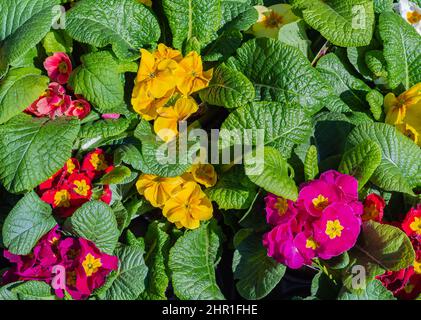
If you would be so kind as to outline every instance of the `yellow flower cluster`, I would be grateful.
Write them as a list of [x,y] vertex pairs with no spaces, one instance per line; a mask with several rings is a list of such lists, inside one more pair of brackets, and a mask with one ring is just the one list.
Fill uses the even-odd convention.
[[183,57],[180,51],[172,49],[161,43],[158,46],[156,51],[152,53],[144,49],[141,49],[141,60],[132,95],[132,103],[134,110],[142,116],[142,118],[148,121],[155,120],[154,125],[154,131],[163,141],[169,141],[175,137],[178,133],[178,122],[185,120],[199,109],[196,102],[190,95],[208,86],[213,73],[212,69],[204,72],[201,57],[194,50]]
[[419,83],[397,97],[392,92],[385,96],[384,104],[386,116],[385,122],[394,126],[421,147],[421,136],[420,138],[421,130],[421,83]]
[[161,208],[164,215],[168,221],[175,224],[177,228],[197,229],[200,225],[200,221],[204,221],[208,220],[212,217],[213,209],[211,202],[201,188],[199,184],[210,187],[216,184],[217,176],[213,166],[209,164],[194,164],[190,170],[181,176],[168,178],[147,174],[142,174],[139,178],[136,184],[138,192],[146,198],[154,207]]

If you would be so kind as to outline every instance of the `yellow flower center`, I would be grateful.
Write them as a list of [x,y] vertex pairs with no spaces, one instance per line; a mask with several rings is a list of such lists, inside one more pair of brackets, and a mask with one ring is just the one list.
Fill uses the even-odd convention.
[[379,213],[379,212],[374,204],[371,204],[365,207],[364,206],[364,210],[363,217],[362,215],[363,220],[373,220],[378,217]]
[[95,170],[99,171],[104,170],[106,169],[108,165],[103,154],[99,154],[95,153],[91,156],[90,162],[95,169]]
[[413,265],[414,269],[414,270],[417,274],[421,274],[421,260],[417,261],[418,260],[415,260]]
[[281,216],[285,214],[288,208],[288,204],[287,200],[282,197],[278,197],[280,198],[277,198],[277,201],[274,207],[278,210],[278,214]]
[[78,194],[82,196],[87,196],[89,191],[91,188],[87,183],[85,179],[81,180],[76,180],[72,183],[74,183],[76,187],[73,190]]
[[318,243],[311,237],[309,237],[306,241],[306,247],[307,249],[311,249],[316,250],[318,246]]
[[57,237],[53,237],[49,242],[53,245],[56,245],[58,241],[58,238]]
[[100,267],[102,266],[101,259],[99,258],[96,259],[94,256],[89,253],[88,253],[85,258],[85,259],[82,264],[83,267],[85,272],[88,277],[97,272]]
[[413,222],[410,225],[411,230],[415,232],[419,235],[421,235],[421,218],[415,217]]
[[68,71],[68,67],[66,63],[65,62],[61,62],[58,66],[58,69],[59,73],[66,74]]
[[334,239],[337,237],[341,237],[342,230],[345,228],[343,227],[338,219],[334,220],[335,221],[329,220],[327,221],[325,233],[329,236],[330,239]]
[[328,198],[323,196],[324,195],[319,194],[317,198],[312,199],[312,201],[314,208],[321,211],[325,209],[329,204],[329,200]]
[[76,272],[74,271],[70,271],[66,273],[66,282],[68,286],[75,287],[76,285]]
[[67,172],[70,174],[72,174],[74,170],[76,167],[72,160],[70,158],[66,163],[67,168]]
[[61,190],[57,192],[56,193],[54,196],[54,203],[56,207],[69,207],[70,205],[70,193],[66,190]]
[[421,21],[421,14],[415,11],[413,12],[408,12],[407,15],[407,19],[410,24],[416,24]]
[[272,11],[265,17],[264,22],[264,24],[266,28],[278,28],[282,25],[283,21],[283,20],[282,16],[273,11]]

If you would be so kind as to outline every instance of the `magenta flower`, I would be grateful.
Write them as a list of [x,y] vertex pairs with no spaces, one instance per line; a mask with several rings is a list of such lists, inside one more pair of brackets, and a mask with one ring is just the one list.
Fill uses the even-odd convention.
[[338,188],[334,185],[325,182],[320,180],[315,180],[310,182],[303,187],[299,193],[298,203],[300,207],[303,207],[311,216],[318,217],[322,215],[323,210],[333,203],[337,202],[341,199],[341,195]]
[[287,200],[281,197],[279,197],[273,194],[269,194],[265,197],[266,209],[266,219],[269,224],[273,225],[277,225],[281,223],[287,222],[296,215],[296,209],[294,205],[293,201]]
[[59,84],[54,82],[49,84],[48,88],[45,93],[28,107],[25,111],[27,113],[32,114],[38,117],[48,116],[52,119],[64,115],[71,103],[71,97],[67,95],[65,89]]
[[47,71],[48,75],[51,80],[60,84],[64,84],[67,83],[69,78],[72,71],[72,65],[69,56],[65,53],[61,52],[57,52],[52,56],[48,57],[44,62],[44,67]]
[[318,245],[317,254],[321,259],[329,259],[342,253],[352,248],[355,244],[359,235],[361,226],[361,218],[355,214],[351,207],[345,203],[338,202],[331,205],[324,210],[322,217],[313,224],[314,232],[314,238]]
[[70,105],[67,110],[63,113],[67,116],[74,116],[80,118],[78,119],[82,119],[84,118],[90,113],[91,109],[89,102],[83,99],[77,99],[79,100],[75,100],[71,101]]

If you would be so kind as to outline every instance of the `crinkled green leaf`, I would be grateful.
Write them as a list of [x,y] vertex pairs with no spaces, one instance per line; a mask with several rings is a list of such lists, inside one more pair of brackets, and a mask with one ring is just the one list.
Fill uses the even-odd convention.
[[88,123],[82,126],[78,136],[81,138],[95,138],[99,137],[104,138],[108,138],[119,134],[127,130],[130,124],[130,120],[123,118],[113,119],[100,120],[90,123]]
[[59,30],[53,30],[47,33],[43,40],[42,39],[42,44],[47,54],[51,55],[57,52],[64,52],[70,54],[73,50],[73,39],[69,36],[65,30]]
[[305,159],[304,164],[304,168],[305,180],[307,181],[315,179],[319,172],[318,163],[318,152],[316,146],[312,145],[308,150]]
[[327,86],[317,71],[311,67],[310,63],[300,50],[273,39],[263,38],[259,38],[248,41],[237,51],[236,56],[230,58],[227,62],[227,66],[241,71],[254,85],[256,92],[256,99],[260,100],[284,102],[294,102],[300,104],[304,109],[310,113],[315,113],[323,107],[323,100],[328,96],[333,94],[332,89]]
[[87,54],[81,57],[82,65],[74,70],[69,82],[74,89],[75,94],[81,94],[97,109],[102,113],[122,113],[126,108],[126,104],[124,100],[124,85],[121,79],[119,67],[118,63],[109,52],[103,51]]
[[389,84],[392,89],[398,87],[401,83],[407,89],[420,82],[421,82],[421,53],[421,37],[417,32],[414,27],[409,24],[398,15],[392,12],[385,12],[380,15],[379,22],[379,29],[380,35],[383,41],[384,49],[384,56],[387,66]]
[[347,144],[351,147],[355,146],[367,140],[371,140],[380,146],[382,153],[382,158],[380,164],[374,172],[370,180],[376,185],[387,191],[396,191],[411,194],[413,194],[412,188],[421,185],[421,162],[418,160],[421,159],[421,149],[412,141],[399,132],[392,126],[381,123],[367,123],[357,127],[350,133]]
[[397,300],[393,295],[393,293],[383,286],[382,282],[376,279],[367,284],[365,289],[361,289],[354,292],[350,292],[346,291],[339,295],[338,299],[341,300]]
[[242,42],[243,37],[241,32],[237,30],[227,30],[222,33],[216,40],[211,43],[205,48],[202,51],[202,57],[203,61],[220,61],[220,60],[224,61],[230,57],[240,46]]
[[118,184],[125,183],[125,180],[131,176],[131,171],[128,167],[122,166],[116,166],[113,170],[109,172],[102,176],[99,182],[101,184],[107,185],[112,184]]
[[309,58],[312,57],[311,47],[311,42],[308,37],[306,33],[306,28],[305,24],[303,20],[299,20],[294,22],[286,24],[280,28],[278,35],[278,39],[282,42],[291,46],[295,47],[301,51],[303,55]]
[[304,19],[310,26],[318,31],[328,40],[337,46],[348,47],[355,47],[368,45],[372,38],[375,20],[373,4],[373,0],[294,0],[293,5],[301,10]]
[[394,1],[392,0],[374,0],[374,9],[375,13],[379,13],[379,14],[386,11],[393,11],[393,5]]
[[48,77],[41,75],[41,71],[35,68],[22,68],[12,69],[3,80],[0,81],[0,124],[4,123],[27,108],[33,102],[47,89],[49,81]]
[[344,153],[339,169],[340,172],[353,176],[358,180],[358,184],[359,190],[366,184],[374,172],[381,163],[382,155],[382,151],[377,143],[370,140],[366,140]]
[[295,182],[291,176],[291,171],[292,169],[278,150],[270,147],[265,147],[261,149],[261,156],[257,156],[260,152],[258,147],[255,156],[258,161],[250,161],[250,157],[246,154],[245,159],[245,171],[250,180],[267,191],[287,199],[296,200],[298,196],[298,191]]
[[380,120],[383,110],[384,97],[383,96],[380,92],[374,89],[370,91],[366,94],[366,99],[370,107],[370,110],[373,115],[374,119],[379,120]]
[[[145,6],[136,0],[83,0],[77,2],[76,6],[71,9],[67,14],[66,19],[66,30],[75,40],[98,47],[104,47],[111,44],[116,55],[121,59],[133,59],[139,56],[139,49],[145,46],[157,42],[160,36],[160,28],[157,20],[153,13]],[[106,61],[102,66],[107,66]]]
[[[230,137],[225,137],[221,129],[222,146],[225,147],[238,143],[239,137],[246,144],[250,144],[254,146],[261,142],[265,145],[273,147],[279,150],[285,159],[289,159],[292,149],[295,144],[301,144],[311,133],[312,126],[309,118],[301,107],[294,105],[281,104],[276,102],[255,102],[239,108],[232,112],[224,122],[220,128],[228,130]],[[263,135],[263,141],[258,141],[261,132]],[[243,129],[253,129],[246,131]],[[264,131],[258,131],[259,129]]]
[[266,249],[263,246],[261,236],[253,234],[238,242],[235,246],[236,250],[234,252],[232,269],[234,273],[234,278],[238,280],[236,284],[237,290],[243,298],[252,300],[261,299],[268,295],[275,287],[283,277],[286,270],[285,266],[268,257]]
[[50,29],[54,16],[55,18],[56,11],[52,9],[61,2],[58,0],[7,0],[2,2],[0,9],[0,41],[0,79],[7,72],[8,66],[23,56],[38,43],[40,42]]
[[386,68],[386,62],[383,55],[383,52],[379,50],[371,50],[367,52],[366,51],[365,59],[366,65],[375,76],[375,77],[380,78],[380,77],[387,78],[388,74]]
[[114,249],[116,246],[120,233],[118,229],[116,218],[111,208],[101,201],[89,201],[76,210],[72,216],[66,220],[66,229],[76,236],[85,238],[95,243],[98,248],[105,253],[112,254]]
[[221,240],[212,223],[203,223],[200,228],[191,231],[187,231],[184,235],[180,237],[170,251],[169,260],[169,267],[172,273],[172,282],[175,294],[179,299],[186,300],[218,300],[225,299],[216,282],[215,271],[217,260],[219,246]]
[[205,192],[208,195],[209,199],[217,203],[219,208],[224,210],[235,209],[239,210],[249,208],[257,192],[256,187],[245,174],[244,169],[238,165],[220,175],[217,184],[213,187],[206,189]]
[[11,290],[13,293],[17,294],[19,300],[56,300],[57,298],[52,292],[51,286],[45,282],[41,281],[26,281],[13,287]]
[[221,5],[220,0],[163,0],[162,2],[165,14],[169,23],[173,37],[173,46],[178,49],[182,48],[184,42],[187,41],[193,37],[195,37],[203,47],[216,38],[216,32],[219,28],[221,20]]
[[44,202],[38,197],[36,193],[32,191],[24,196],[9,213],[4,222],[2,230],[3,242],[10,252],[15,254],[22,255],[29,254],[40,238],[53,228],[57,224],[52,214],[52,210],[50,205]]
[[200,99],[213,105],[222,106],[228,108],[236,108],[254,100],[255,94],[253,84],[239,71],[231,69],[223,64],[221,64],[215,71],[208,87],[200,91]]
[[59,170],[70,157],[73,143],[77,136],[79,129],[79,119],[59,118],[53,121],[46,118],[35,118],[25,115],[15,117],[5,124],[0,126],[0,180],[5,187],[9,192],[16,193],[30,190],[47,179]]

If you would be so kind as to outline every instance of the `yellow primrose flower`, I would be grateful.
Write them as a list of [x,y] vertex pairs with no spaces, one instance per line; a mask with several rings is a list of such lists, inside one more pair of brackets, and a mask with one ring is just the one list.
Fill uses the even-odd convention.
[[176,101],[175,105],[170,107],[162,107],[157,110],[158,115],[154,123],[154,130],[157,135],[163,140],[167,142],[173,139],[178,133],[178,122],[186,120],[190,115],[194,113],[198,110],[198,106],[194,99],[190,97],[182,97]]
[[169,90],[163,97],[159,98],[155,98],[148,89],[148,87],[145,82],[140,83],[136,82],[132,93],[132,97],[131,102],[133,107],[136,112],[142,116],[142,118],[148,121],[154,120],[158,115],[156,110],[161,107],[162,107],[167,103],[174,93],[174,88]]
[[139,0],[139,2],[149,7],[153,6],[152,5],[152,1],[150,0]]
[[195,181],[205,186],[206,188],[211,187],[215,185],[217,181],[217,175],[213,166],[214,165],[208,164],[194,164],[189,171],[190,171],[191,174]]
[[171,48],[162,43],[159,43],[157,49],[155,52],[155,56],[158,60],[162,60],[167,59],[173,60],[177,63],[181,61],[183,57],[180,51]]
[[197,229],[200,225],[200,221],[208,220],[212,217],[213,209],[212,205],[210,201],[197,183],[193,182],[186,182],[180,190],[173,194],[173,195],[165,204],[163,210],[163,215],[171,222],[176,224],[177,228],[184,227],[188,229]]
[[185,181],[180,177],[173,177],[167,178],[154,175],[146,174],[142,174],[139,178],[136,184],[136,187],[139,193],[144,196],[146,200],[150,202],[152,206],[157,207],[162,207],[170,198],[173,192],[182,185]]
[[419,138],[421,131],[421,83],[419,83],[397,97],[392,93],[387,94],[384,101],[384,110],[386,114],[385,122],[392,125],[395,125],[397,129],[406,135],[416,143],[421,146],[421,141]]
[[277,4],[267,8],[263,6],[255,6],[255,8],[259,14],[259,18],[257,22],[251,27],[251,33],[256,37],[265,37],[277,39],[280,28],[284,25],[296,21],[300,19],[293,14],[292,10],[290,5],[286,4]]
[[204,72],[201,57],[196,51],[192,51],[179,62],[179,68],[176,72],[177,82],[177,87],[182,94],[187,96],[208,86],[213,74],[213,69]]
[[164,59],[162,60],[156,59],[155,55],[146,50],[141,49],[141,60],[136,80],[137,82],[141,83],[145,82],[147,85],[147,90],[149,90],[152,96],[156,98],[162,98],[169,91],[175,87],[175,79],[174,74],[178,67],[177,62],[171,59]]

